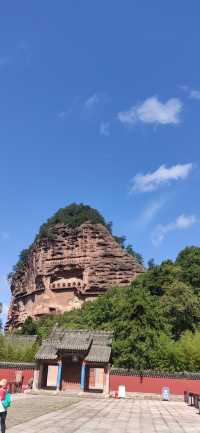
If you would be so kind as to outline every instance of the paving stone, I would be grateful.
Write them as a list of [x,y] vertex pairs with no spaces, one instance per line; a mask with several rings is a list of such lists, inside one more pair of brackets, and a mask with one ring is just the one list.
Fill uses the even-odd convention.
[[[195,409],[186,405],[182,402],[173,401],[171,402],[165,402],[153,400],[105,400],[83,399],[75,404],[71,403],[60,410],[54,411],[15,426],[8,428],[8,433],[92,433],[176,433],[200,433],[200,417]],[[27,408],[28,400],[20,400],[21,410],[23,405],[25,413],[27,413]],[[36,399],[32,401],[33,412],[35,404],[37,406]],[[41,405],[45,406],[45,400]],[[11,411],[10,413],[10,423],[11,421]]]

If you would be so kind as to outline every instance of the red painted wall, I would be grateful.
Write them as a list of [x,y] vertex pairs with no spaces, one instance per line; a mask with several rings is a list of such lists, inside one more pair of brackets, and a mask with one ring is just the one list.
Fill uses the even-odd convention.
[[23,385],[27,385],[29,380],[29,379],[33,378],[34,372],[32,369],[25,369],[21,370],[16,368],[0,368],[0,380],[4,378],[8,380],[8,382],[15,382],[16,380],[16,374],[19,370],[22,374],[23,380]]
[[112,375],[111,373],[110,378],[110,392],[118,390],[118,385],[125,385],[127,392],[131,392],[152,393],[161,394],[162,387],[169,387],[171,394],[178,395],[183,395],[184,391],[189,391],[200,394],[200,380],[182,379],[183,378],[177,379],[163,378],[132,376]]

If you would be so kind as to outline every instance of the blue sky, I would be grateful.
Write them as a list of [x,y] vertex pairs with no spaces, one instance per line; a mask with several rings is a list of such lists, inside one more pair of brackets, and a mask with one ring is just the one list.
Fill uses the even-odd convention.
[[0,117],[1,121],[0,134],[1,157],[0,186],[1,201],[0,218],[0,298],[6,306],[10,300],[6,276],[16,262],[19,252],[31,243],[40,225],[59,208],[73,202],[83,202],[99,209],[108,221],[113,221],[115,234],[125,235],[136,250],[142,253],[146,261],[153,256],[157,263],[168,257],[174,259],[179,251],[187,245],[199,244],[199,192],[200,174],[199,170],[200,64],[199,52],[200,34],[199,20],[200,3],[183,0],[167,2],[140,0],[100,0],[61,0],[57,2],[19,0],[4,2],[1,7],[0,24]]

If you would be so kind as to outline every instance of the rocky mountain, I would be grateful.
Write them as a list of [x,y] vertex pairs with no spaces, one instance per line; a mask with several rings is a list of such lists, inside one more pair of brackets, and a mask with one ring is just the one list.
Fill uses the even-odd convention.
[[74,228],[64,224],[56,224],[54,228],[54,239],[43,238],[36,240],[30,249],[23,265],[17,268],[11,279],[11,286],[12,298],[5,330],[20,327],[27,317],[39,318],[45,315],[61,313],[80,307],[83,302],[94,299],[114,286],[126,286],[137,277],[137,275],[144,271],[143,266],[139,264],[135,258],[127,253],[116,241],[106,227],[100,223],[94,224],[86,222]]

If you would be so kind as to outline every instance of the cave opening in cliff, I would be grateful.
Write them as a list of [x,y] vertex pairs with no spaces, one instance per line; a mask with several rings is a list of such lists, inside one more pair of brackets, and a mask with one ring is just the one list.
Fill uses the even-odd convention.
[[60,290],[72,290],[81,289],[83,285],[83,269],[77,267],[73,267],[73,268],[68,270],[64,270],[57,272],[51,277],[50,288],[57,291]]

